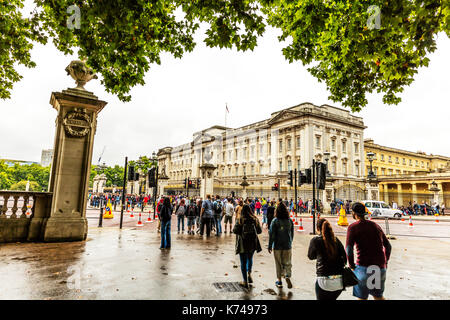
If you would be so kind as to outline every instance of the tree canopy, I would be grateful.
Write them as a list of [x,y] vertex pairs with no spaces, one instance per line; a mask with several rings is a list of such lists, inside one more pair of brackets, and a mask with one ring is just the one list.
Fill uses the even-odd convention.
[[16,163],[11,166],[7,165],[4,161],[0,161],[0,190],[25,190],[26,182],[30,180],[30,191],[47,191],[50,173],[50,167],[43,167],[38,164],[33,164],[23,165]]
[[[279,40],[287,40],[287,46],[282,50],[285,57],[289,62],[301,61],[313,76],[326,83],[331,99],[357,111],[367,105],[366,94],[376,91],[383,94],[383,102],[387,104],[398,104],[401,100],[399,95],[407,85],[411,84],[419,68],[429,64],[428,54],[436,49],[436,37],[439,32],[445,32],[450,37],[450,0],[359,0],[304,0],[300,1],[284,0],[122,0],[35,0],[36,10],[27,17],[22,16],[23,0],[11,0],[0,5],[0,98],[9,98],[13,83],[19,81],[21,77],[14,68],[19,64],[34,68],[30,53],[34,42],[46,43],[51,39],[58,50],[70,55],[76,49],[80,58],[86,58],[89,66],[102,76],[101,81],[107,91],[117,95],[123,101],[130,101],[129,91],[135,86],[144,84],[144,76],[153,64],[161,64],[160,53],[167,52],[178,58],[195,48],[194,33],[198,30],[200,22],[208,25],[204,41],[208,47],[233,48],[252,51],[268,26],[280,29],[282,34]],[[67,22],[73,13],[67,9],[74,4],[80,9],[80,28],[69,28]],[[371,28],[375,12],[369,6],[378,6],[380,23],[376,28]]]

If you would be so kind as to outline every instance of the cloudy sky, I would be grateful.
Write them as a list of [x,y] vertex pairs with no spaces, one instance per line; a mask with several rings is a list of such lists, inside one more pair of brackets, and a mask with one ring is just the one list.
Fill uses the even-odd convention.
[[[109,103],[99,115],[92,162],[96,165],[101,152],[105,148],[102,159],[107,165],[123,164],[125,155],[134,160],[141,155],[149,155],[161,147],[174,146],[191,141],[193,132],[215,125],[224,125],[226,102],[230,111],[227,121],[228,127],[238,127],[268,118],[272,112],[304,102],[310,102],[317,105],[327,104],[343,107],[338,103],[328,100],[328,92],[325,85],[318,82],[300,62],[289,64],[282,55],[281,50],[284,45],[277,40],[278,30],[269,29],[253,52],[240,53],[235,50],[225,50],[206,48],[201,41],[201,33],[196,49],[179,60],[167,55],[162,56],[162,65],[154,65],[145,77],[146,85],[134,88],[131,92],[132,102],[121,103],[116,97],[105,92],[99,80],[93,80],[84,87]],[[369,106],[359,113],[366,125],[365,138],[373,138],[375,143],[403,149],[450,156],[450,80],[450,39],[440,33],[437,42],[438,49],[430,56],[431,61],[428,68],[422,68],[416,76],[415,82],[402,93],[402,102],[396,106],[384,105],[380,94],[369,95]],[[13,88],[11,100],[0,100],[0,158],[40,161],[41,149],[53,148],[56,112],[49,103],[51,93],[75,86],[73,79],[66,75],[65,68],[74,57],[64,55],[49,44],[45,46],[36,45],[31,54],[38,67],[32,69],[18,67],[24,78]]]

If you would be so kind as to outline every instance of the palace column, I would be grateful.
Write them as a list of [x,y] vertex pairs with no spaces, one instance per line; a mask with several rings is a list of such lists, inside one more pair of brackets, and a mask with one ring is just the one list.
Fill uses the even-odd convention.
[[398,201],[398,205],[399,207],[403,205],[403,198],[402,189],[402,185],[401,183],[397,183],[397,189]]
[[384,201],[387,203],[389,203],[388,185],[387,183],[383,185],[384,189]]
[[417,193],[417,186],[415,182],[413,182],[412,184],[411,182],[412,189],[412,193],[413,193],[412,197],[413,199],[413,203],[415,200],[416,204],[418,202]]

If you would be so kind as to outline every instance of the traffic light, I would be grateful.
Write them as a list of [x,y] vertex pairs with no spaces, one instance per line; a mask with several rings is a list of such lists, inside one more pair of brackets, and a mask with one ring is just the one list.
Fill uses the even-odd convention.
[[139,180],[139,173],[136,172],[135,175],[134,180],[137,181]]
[[317,174],[317,189],[323,190],[325,189],[326,179],[326,164],[324,163],[318,163]]
[[156,185],[156,168],[152,167],[148,172],[149,187],[155,187]]
[[307,183],[306,179],[306,175],[304,174],[300,171],[298,173],[298,186],[302,186],[300,185],[305,184]]
[[128,181],[133,181],[135,176],[135,171],[134,166],[129,166],[128,171]]
[[186,189],[188,184],[188,180],[186,177],[184,180],[184,189]]
[[289,172],[289,175],[287,183],[289,185],[292,187],[294,183],[293,175],[293,171],[291,169]]
[[311,174],[311,169],[309,168],[307,169],[305,169],[305,178],[306,182],[304,183],[310,184],[312,183]]
[[279,184],[277,183],[276,182],[272,188],[272,191],[278,191],[279,189]]
[[193,183],[191,179],[188,179],[188,188],[192,188],[193,187]]
[[201,184],[200,179],[201,178],[197,178],[196,183],[196,187],[197,189],[200,188],[200,182]]

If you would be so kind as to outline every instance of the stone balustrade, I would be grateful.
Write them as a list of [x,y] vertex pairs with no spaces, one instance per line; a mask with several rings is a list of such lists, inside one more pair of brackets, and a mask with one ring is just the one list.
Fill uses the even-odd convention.
[[0,242],[16,242],[41,240],[42,227],[49,215],[49,209],[51,202],[52,194],[45,192],[8,191],[0,191]]

